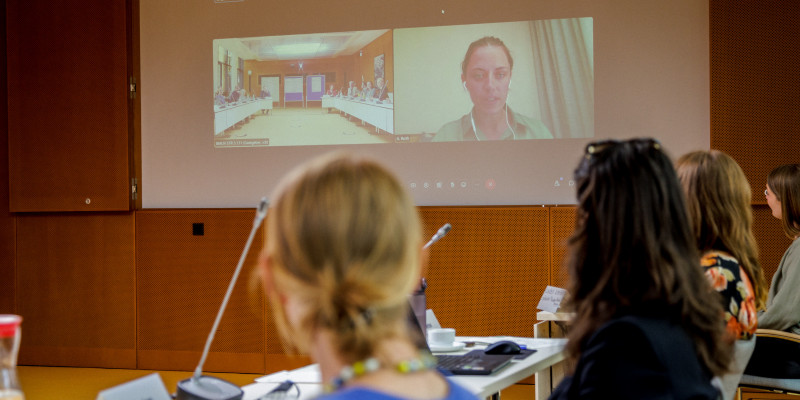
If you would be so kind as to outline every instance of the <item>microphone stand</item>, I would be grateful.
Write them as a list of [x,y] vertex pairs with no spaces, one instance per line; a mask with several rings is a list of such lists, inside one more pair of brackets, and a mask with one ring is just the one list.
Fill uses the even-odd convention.
[[202,375],[202,369],[220,322],[230,298],[257,230],[266,216],[268,205],[266,198],[262,198],[258,206],[251,231],[237,265],[207,340],[199,363],[192,377],[178,382],[176,400],[241,400],[244,393],[237,385],[215,377]]
[[[426,313],[427,309],[426,294],[427,283],[425,278],[422,276],[419,287],[409,296],[409,301],[413,315],[421,328],[424,336],[427,336],[427,326]],[[428,249],[433,244],[442,238],[449,232],[452,227],[450,223],[447,223],[441,227],[423,247],[423,249]]]

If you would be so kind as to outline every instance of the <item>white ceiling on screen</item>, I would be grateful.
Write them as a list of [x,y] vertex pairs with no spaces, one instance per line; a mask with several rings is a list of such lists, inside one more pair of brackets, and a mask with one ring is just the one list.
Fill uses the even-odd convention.
[[244,59],[262,61],[325,58],[352,55],[389,30],[381,30],[312,34],[243,38],[223,39],[219,40],[219,44],[240,54]]

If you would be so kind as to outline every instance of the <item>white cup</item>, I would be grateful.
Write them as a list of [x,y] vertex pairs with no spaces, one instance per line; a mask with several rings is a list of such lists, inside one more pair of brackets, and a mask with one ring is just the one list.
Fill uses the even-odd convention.
[[429,346],[452,346],[455,341],[455,329],[451,328],[437,328],[433,329],[427,329],[427,338]]

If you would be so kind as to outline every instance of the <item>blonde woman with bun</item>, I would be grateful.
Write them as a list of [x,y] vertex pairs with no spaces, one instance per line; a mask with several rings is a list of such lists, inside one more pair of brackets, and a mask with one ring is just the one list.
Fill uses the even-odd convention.
[[385,168],[373,161],[335,153],[316,159],[301,166],[284,178],[273,195],[267,222],[266,242],[259,261],[259,268],[280,334],[287,347],[310,355],[319,365],[326,392],[322,399],[476,399],[469,392],[453,383],[436,371],[434,358],[417,348],[411,338],[407,324],[408,296],[417,287],[425,259],[420,221],[416,207],[397,179]]

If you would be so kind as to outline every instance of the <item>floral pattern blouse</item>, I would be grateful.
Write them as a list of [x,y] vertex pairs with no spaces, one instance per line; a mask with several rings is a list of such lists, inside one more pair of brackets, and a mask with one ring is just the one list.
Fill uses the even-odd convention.
[[757,313],[755,305],[754,290],[748,277],[739,264],[738,260],[729,254],[717,251],[712,251],[702,255],[701,262],[706,276],[715,290],[720,293],[725,314],[726,328],[736,339],[748,339],[753,336],[757,328]]

